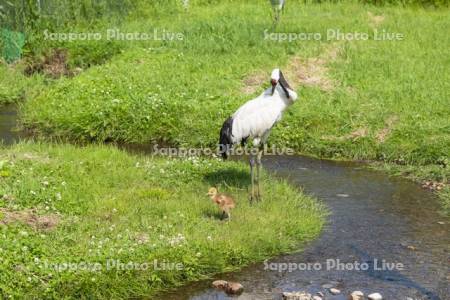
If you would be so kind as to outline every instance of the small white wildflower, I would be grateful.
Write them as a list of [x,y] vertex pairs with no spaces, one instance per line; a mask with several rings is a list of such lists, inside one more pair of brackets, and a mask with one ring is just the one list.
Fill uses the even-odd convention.
[[56,193],[56,198],[57,200],[61,200],[62,198],[61,193],[57,192],[59,193]]
[[20,235],[25,237],[28,236],[28,232],[26,231],[20,231]]
[[36,195],[36,192],[32,190],[29,192],[33,195]]
[[61,184],[62,186],[66,186],[66,182],[64,180]]
[[48,181],[44,181],[41,183],[45,186],[48,186],[49,184],[49,182]]
[[212,239],[212,237],[211,236],[207,236],[207,239],[211,241]]

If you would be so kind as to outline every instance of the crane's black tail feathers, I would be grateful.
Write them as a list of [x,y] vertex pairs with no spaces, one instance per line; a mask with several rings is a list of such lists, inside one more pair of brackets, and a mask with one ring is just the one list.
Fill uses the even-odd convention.
[[219,148],[219,152],[224,160],[228,158],[228,153],[233,143],[232,140],[232,129],[233,119],[234,118],[230,117],[223,123],[221,130],[220,129]]

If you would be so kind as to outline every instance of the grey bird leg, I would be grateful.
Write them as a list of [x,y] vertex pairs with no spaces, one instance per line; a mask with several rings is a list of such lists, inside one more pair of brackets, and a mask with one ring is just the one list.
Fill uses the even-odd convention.
[[275,9],[274,8],[272,12],[273,16],[273,19],[272,28],[270,29],[275,30],[276,26],[277,28],[278,21],[277,10]]
[[251,151],[250,155],[250,159],[249,161],[250,165],[251,181],[251,189],[250,200],[250,204],[252,204],[254,199],[255,199],[255,190],[254,186],[255,178],[254,174],[255,158],[254,154],[252,152],[254,151]]
[[256,161],[257,177],[256,181],[257,185],[257,189],[256,196],[258,201],[261,201],[260,184],[260,170],[262,165],[261,160],[263,152],[262,147],[258,148],[258,152]]

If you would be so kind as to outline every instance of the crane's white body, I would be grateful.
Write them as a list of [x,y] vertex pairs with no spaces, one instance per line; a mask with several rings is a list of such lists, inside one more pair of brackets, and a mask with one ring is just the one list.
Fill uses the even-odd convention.
[[272,89],[270,88],[264,91],[261,95],[254,99],[247,102],[238,109],[232,116],[233,120],[232,131],[232,144],[239,143],[244,139],[251,138],[255,147],[261,143],[265,143],[271,129],[281,118],[284,111],[297,99],[297,95],[294,91],[287,89],[290,96],[289,99],[283,89],[278,84],[272,96]]

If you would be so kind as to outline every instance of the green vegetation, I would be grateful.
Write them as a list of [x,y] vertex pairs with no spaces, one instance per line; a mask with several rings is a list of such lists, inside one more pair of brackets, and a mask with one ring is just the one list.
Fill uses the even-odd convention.
[[[248,96],[242,91],[253,76],[264,85],[272,67],[282,66],[290,82],[299,84],[300,99],[290,110],[271,136],[271,143],[294,148],[300,153],[337,159],[376,160],[427,170],[431,168],[439,170],[439,181],[448,182],[449,173],[447,165],[450,147],[449,104],[450,77],[449,38],[446,29],[450,27],[449,10],[428,10],[393,7],[389,8],[344,4],[303,5],[291,3],[276,32],[283,33],[318,32],[322,40],[281,42],[265,39],[270,22],[270,10],[264,5],[224,3],[207,6],[193,6],[189,9],[158,10],[153,17],[123,23],[119,29],[124,32],[144,31],[148,28],[183,33],[183,41],[115,41],[123,51],[104,65],[93,67],[74,78],[62,80],[36,98],[25,103],[22,112],[23,126],[41,134],[87,141],[163,142],[183,146],[213,146],[217,141],[217,134],[223,120],[241,104],[259,92],[261,87]],[[326,38],[329,28],[342,31],[368,33],[368,40],[345,41]],[[403,34],[403,40],[389,41],[375,40],[384,32]],[[310,85],[308,77],[319,81]]]
[[[322,208],[311,199],[294,190],[286,183],[266,175],[263,185],[265,200],[257,205],[249,206],[247,197],[248,171],[246,165],[232,162],[225,164],[215,159],[174,159],[133,156],[113,147],[99,146],[83,147],[23,143],[10,148],[2,148],[0,156],[0,254],[0,298],[8,297],[69,298],[91,297],[98,298],[123,298],[149,296],[159,290],[209,276],[214,273],[233,270],[255,261],[259,261],[282,252],[297,250],[304,242],[312,239],[320,232],[323,222]],[[221,221],[217,208],[206,195],[208,187],[220,184],[220,189],[235,196],[237,203],[231,222]],[[112,266],[108,271],[107,260],[118,260],[124,263],[150,264],[147,270],[122,270]],[[103,268],[95,270],[55,270],[56,266],[64,269],[64,263],[85,264],[99,263]],[[159,261],[158,268],[164,263],[182,263],[183,270],[154,270],[154,260]],[[26,215],[31,210],[34,218]],[[1,226],[5,221],[9,226]],[[44,223],[40,218],[51,222]]]
[[9,66],[0,62],[0,106],[6,104],[13,103],[17,103],[23,101],[24,99],[31,98],[37,95],[44,86],[46,80],[41,76],[36,74],[30,77],[25,76],[18,66]]
[[[22,24],[28,32],[25,48],[26,59],[14,65],[0,64],[0,104],[19,101],[22,126],[48,139],[56,138],[78,142],[122,142],[143,143],[160,142],[174,146],[207,147],[216,146],[220,125],[239,105],[258,94],[267,85],[271,69],[279,65],[300,96],[271,134],[270,142],[280,147],[290,147],[301,153],[326,158],[382,161],[378,166],[394,174],[403,174],[420,181],[428,180],[443,183],[440,193],[446,213],[450,213],[449,167],[450,129],[449,125],[450,49],[448,8],[430,9],[362,5],[355,2],[339,4],[324,3],[315,5],[290,1],[276,33],[320,33],[320,40],[280,42],[265,38],[270,32],[271,21],[269,4],[198,0],[185,9],[179,1],[128,1],[122,13],[109,7],[115,1],[88,1],[51,16],[39,15],[29,24]],[[151,296],[158,291],[243,266],[283,252],[294,250],[317,235],[323,224],[323,209],[284,182],[265,175],[263,203],[250,207],[247,200],[248,170],[244,165],[232,162],[225,164],[208,158],[180,159],[133,156],[111,147],[55,145],[23,143],[0,151],[0,297],[22,297],[73,298],[86,296],[112,298]],[[222,190],[237,196],[238,206],[230,223],[218,220],[217,209],[205,195],[208,187],[218,184]],[[67,61],[55,62],[54,68],[83,69],[79,75],[53,80],[44,74],[23,75],[30,69],[42,70],[41,61],[50,71],[53,63],[49,58],[54,49],[67,49]],[[184,264],[182,270],[105,270],[108,259],[153,264],[153,260]],[[53,32],[101,32],[104,38],[97,41],[55,41],[43,39],[43,28]],[[117,28],[122,32],[140,32],[166,34],[166,40],[122,41],[105,39],[107,28]],[[327,39],[328,29],[367,33],[369,40],[349,41]],[[101,271],[56,271],[66,263],[100,263]],[[375,31],[403,34],[403,41],[377,41]],[[20,13],[37,15],[35,9]],[[421,1],[403,1],[402,3],[425,3]],[[179,41],[172,33],[182,33]],[[438,0],[427,3],[447,4]]]

